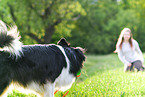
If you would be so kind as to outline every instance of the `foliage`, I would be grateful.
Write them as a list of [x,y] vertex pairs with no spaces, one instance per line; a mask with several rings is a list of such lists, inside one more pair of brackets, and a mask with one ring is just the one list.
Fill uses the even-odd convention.
[[138,23],[136,27],[136,31],[137,35],[136,33],[136,38],[140,44],[141,49],[144,51],[145,51],[145,42],[144,44],[145,38],[144,39],[145,31],[145,21],[144,23],[145,19],[145,10],[144,12],[145,8],[145,1],[143,0],[136,0],[138,1],[134,0],[129,0],[130,5],[131,3],[131,8],[135,10],[135,14],[137,15],[138,19],[137,18],[138,22]]
[[[98,0],[98,2],[92,4],[90,1],[89,3],[89,1],[84,3],[84,8],[88,14],[86,16],[82,17],[76,22],[77,28],[73,30],[72,37],[67,39],[71,40],[73,40],[69,42],[76,45],[73,46],[81,45],[80,46],[84,47],[89,50],[86,52],[100,54],[112,53],[115,49],[115,45],[121,31],[124,27],[128,27],[132,29],[133,33],[137,26],[137,25],[139,22],[134,10],[130,9],[126,9],[124,10],[119,8],[123,5],[119,4],[116,3],[118,2],[111,0]],[[86,4],[87,2],[88,6],[86,6]],[[136,31],[135,34],[133,35],[136,35]]]
[[1,1],[1,11],[3,10],[7,10],[5,11],[9,14],[6,15],[10,16],[10,20],[6,20],[2,13],[2,11],[0,14],[1,14],[3,18],[2,19],[8,21],[6,22],[10,22],[13,21],[18,27],[23,37],[23,41],[28,44],[31,43],[50,43],[52,36],[55,32],[55,34],[59,34],[59,36],[55,37],[56,36],[52,37],[55,39],[59,39],[56,37],[63,37],[70,36],[70,35],[71,30],[76,26],[73,25],[73,21],[77,20],[81,15],[85,15],[86,14],[85,12],[78,1],[70,0],[69,1],[65,0],[22,0],[24,1],[18,0],[5,0],[5,6],[8,8],[6,9],[3,6],[3,1]]
[[22,41],[26,44],[43,43],[56,43],[60,38],[65,37],[70,42],[72,46],[80,46],[87,49],[87,53],[98,54],[105,54],[112,53],[115,49],[115,45],[121,31],[124,27],[128,27],[132,30],[133,36],[139,43],[142,51],[145,51],[145,43],[141,41],[145,41],[144,34],[145,36],[145,22],[144,24],[145,18],[145,0],[28,0],[0,0],[0,18],[8,24],[13,24],[17,25],[19,30],[22,37]]

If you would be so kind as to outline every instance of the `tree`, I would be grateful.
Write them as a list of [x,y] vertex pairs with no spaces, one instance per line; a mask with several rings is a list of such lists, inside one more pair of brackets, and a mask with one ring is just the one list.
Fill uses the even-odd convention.
[[[69,0],[6,0],[5,3],[8,8],[9,8],[7,12],[8,12],[12,20],[11,21],[15,22],[15,23],[20,31],[23,38],[24,43],[28,43],[26,42],[33,43],[29,41],[31,40],[29,39],[33,39],[33,42],[36,43],[50,43],[53,36],[55,38],[58,38],[52,35],[55,33],[59,34],[59,37],[68,36],[70,35],[71,31],[75,26],[74,26],[73,22],[81,17],[81,16],[86,14],[82,7],[78,1],[71,0],[67,1]],[[5,20],[8,22],[10,21]]]
[[134,14],[136,14],[136,18],[133,20],[137,22],[136,26],[134,27],[133,32],[135,33],[135,37],[136,39],[139,43],[142,51],[145,51],[145,41],[144,43],[145,39],[144,37],[145,35],[145,21],[144,23],[145,19],[145,8],[144,4],[145,6],[145,1],[143,0],[126,0],[129,2],[130,8],[130,9],[134,10]]
[[[137,23],[138,25],[138,20],[136,17],[135,11],[134,10],[125,8],[120,4],[114,0],[97,0],[96,2],[92,2],[95,0],[86,0],[81,3],[88,14],[87,15],[82,17],[77,21],[76,20],[76,25],[77,27],[73,30],[72,37],[67,39],[72,40],[70,43],[75,46],[79,46],[78,45],[83,47],[86,48],[88,53],[97,54],[103,54],[112,53],[115,49],[115,45],[121,31],[124,27],[128,27],[134,30],[135,30]],[[136,34],[135,32],[134,36]]]

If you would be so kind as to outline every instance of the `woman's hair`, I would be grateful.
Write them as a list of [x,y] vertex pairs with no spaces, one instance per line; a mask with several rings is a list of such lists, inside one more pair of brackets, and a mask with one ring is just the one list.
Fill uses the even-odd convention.
[[122,44],[124,40],[124,37],[123,36],[125,32],[130,32],[130,36],[129,43],[132,49],[133,43],[132,45],[132,41],[133,39],[131,31],[129,28],[124,28],[121,32],[116,45],[116,50],[113,52],[117,53],[118,51],[118,46],[121,50],[122,48]]

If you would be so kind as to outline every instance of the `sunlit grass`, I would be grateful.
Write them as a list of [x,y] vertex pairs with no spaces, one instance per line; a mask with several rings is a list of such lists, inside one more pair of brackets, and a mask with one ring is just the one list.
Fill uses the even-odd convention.
[[[82,74],[73,85],[71,89],[69,89],[69,92],[67,96],[65,97],[132,97],[136,96],[137,97],[141,97],[145,96],[145,72],[123,72],[123,67],[124,67],[122,63],[118,58],[116,54],[110,54],[108,55],[87,55],[87,59],[84,65],[84,67],[82,71]],[[34,95],[30,96],[31,95],[27,96],[26,95],[19,93],[16,92],[12,94],[8,97],[17,97],[12,95],[18,94],[19,95],[23,95],[25,96],[17,96],[19,97],[35,97]],[[55,97],[60,97],[67,92],[59,92],[55,94]]]
[[29,94],[20,93],[18,90],[13,90],[13,91],[10,95],[9,93],[7,97],[38,97],[36,95],[31,93]]

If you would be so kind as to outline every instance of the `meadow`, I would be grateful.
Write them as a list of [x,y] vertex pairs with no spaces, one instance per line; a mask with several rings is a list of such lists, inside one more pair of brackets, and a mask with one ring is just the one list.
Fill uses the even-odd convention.
[[[145,71],[143,72],[124,72],[123,69],[124,65],[122,63],[118,58],[117,54],[110,54],[106,55],[86,55],[87,59],[84,64],[84,67],[80,76],[69,90],[69,92],[66,97],[145,97]],[[19,92],[17,91],[19,90],[14,90],[12,94],[11,92],[8,97],[36,97],[36,95],[32,94],[26,95]],[[55,97],[63,97],[61,96],[67,92],[57,92],[55,95]]]

